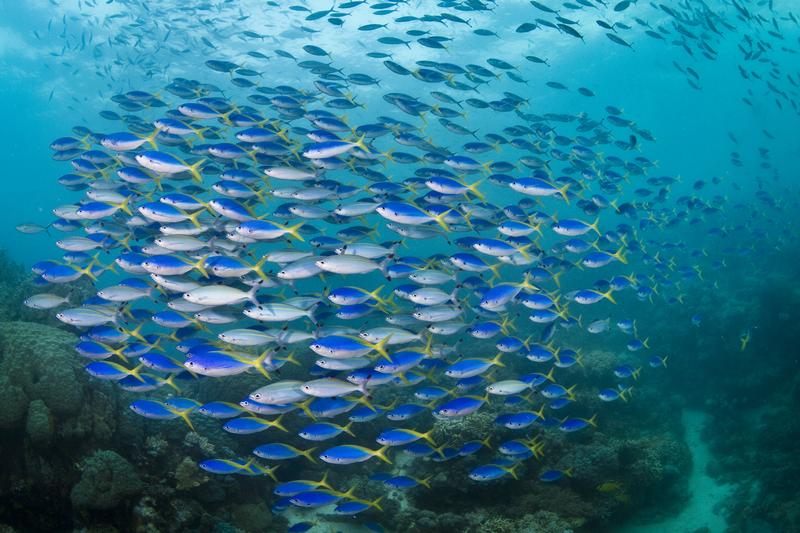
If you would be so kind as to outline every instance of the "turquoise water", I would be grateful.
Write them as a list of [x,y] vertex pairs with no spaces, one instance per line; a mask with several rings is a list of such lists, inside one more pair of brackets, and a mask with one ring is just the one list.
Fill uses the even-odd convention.
[[[0,360],[1,450],[16,465],[0,476],[0,494],[19,503],[0,506],[0,524],[22,531],[113,527],[117,530],[367,531],[797,531],[796,473],[797,339],[798,106],[800,25],[794,2],[521,2],[254,2],[162,3],[109,1],[0,2],[0,96],[6,105],[0,139],[6,191],[0,198],[4,278]],[[237,403],[263,385],[293,380],[307,385],[325,375],[353,387],[339,391],[309,389],[287,400],[286,430],[239,436],[199,408],[214,401]],[[289,283],[282,274],[288,264],[259,258],[282,248],[322,256],[379,244],[385,245],[360,273],[329,270]],[[368,385],[352,386],[349,368],[320,369],[315,340],[397,325],[383,357],[377,339],[358,340]],[[420,417],[353,421],[353,433],[315,441],[298,435],[329,396],[347,404],[341,412],[316,417],[344,428],[352,409],[374,405],[383,411],[414,402]],[[195,211],[207,227],[195,249],[151,248],[167,227],[189,232],[191,223],[150,217],[138,208],[183,193],[179,217]],[[400,427],[430,450],[389,446],[387,457],[344,466],[323,455],[337,444],[355,444],[375,453],[377,435]],[[451,318],[412,317],[428,307],[408,296],[406,270],[446,275],[427,284]],[[194,288],[217,285],[233,291],[206,308],[181,307],[180,326],[153,320]],[[102,216],[77,215],[74,231],[59,232],[52,209],[86,202],[90,191],[112,212]],[[368,148],[339,145],[326,165],[307,153],[325,132],[354,143],[366,124],[384,129],[363,139]],[[397,202],[423,220],[396,220],[378,209],[357,217],[336,216],[335,208],[371,201]],[[144,368],[153,390],[137,390],[137,348],[171,357],[174,369]],[[280,482],[321,479],[327,473],[332,484],[292,502],[275,493]],[[363,314],[329,298],[333,290],[356,286],[374,295]],[[274,222],[284,235],[249,242],[236,227],[255,217]],[[254,318],[243,312],[256,299],[259,304],[290,303],[300,317]],[[311,455],[282,461],[251,453],[266,442],[288,444]],[[269,337],[254,349],[218,339],[221,333],[240,328]],[[393,373],[370,369],[406,347],[421,359]],[[217,255],[246,266],[244,276],[204,276]],[[60,238],[108,235],[75,261]],[[237,178],[242,196],[210,188],[233,169],[254,171],[254,178]],[[479,192],[439,196],[430,176],[446,176]],[[492,307],[481,298],[501,281],[519,290],[505,305]],[[475,361],[485,365],[472,389],[446,370]],[[141,142],[165,116],[179,121],[189,132],[153,135],[155,147]],[[51,283],[44,260],[59,261],[71,274],[89,268],[71,283]],[[480,275],[449,260],[459,253],[469,253],[496,268]],[[180,158],[178,172],[136,158],[148,149]],[[556,315],[531,323],[531,297],[548,295]],[[562,411],[544,391],[550,380],[576,394]],[[37,292],[69,298],[44,311],[21,301]],[[491,321],[516,326],[490,341],[470,332]],[[194,341],[209,348],[212,368],[188,366]],[[77,152],[62,162],[50,143],[65,136],[76,139]],[[442,412],[448,401],[479,401],[476,411],[461,417]],[[102,144],[118,132],[131,132],[141,145],[128,150]],[[89,148],[108,158],[96,171],[75,169]],[[273,145],[257,147],[234,135],[257,126]],[[594,250],[623,254],[599,269],[582,262]],[[183,263],[183,273],[141,265],[152,255]],[[510,381],[523,384],[509,403],[486,387]],[[551,191],[522,194],[512,180],[534,177]],[[306,181],[263,177],[274,168],[309,171]],[[503,256],[466,239],[501,239],[512,247]],[[99,300],[96,292],[120,285],[144,293]],[[308,118],[322,109],[346,124],[343,131]],[[125,166],[145,171],[145,182],[133,183],[115,173]],[[404,489],[386,483],[382,474],[413,477],[415,487]],[[533,422],[516,429],[503,416],[538,412]],[[503,233],[501,224],[515,218],[526,226],[522,236]],[[247,371],[234,375],[212,375],[223,360]],[[577,252],[562,248],[572,236],[596,247]],[[573,236],[559,232],[559,222],[574,219],[582,226]],[[234,214],[207,202],[225,197],[238,203]],[[525,355],[538,346],[557,354],[544,362]],[[502,453],[503,442],[526,442],[523,454]],[[74,172],[81,185],[66,190],[57,179]],[[357,226],[375,230],[351,237],[336,232]],[[318,90],[321,79],[342,91],[338,97]],[[185,169],[195,162],[203,181],[197,184]],[[443,397],[422,399],[424,387],[436,387]],[[590,325],[607,318],[607,331],[592,334]],[[598,303],[580,303],[579,290],[588,290]],[[203,103],[206,117],[179,107]],[[417,73],[400,76],[385,60]],[[376,186],[405,184],[387,196]],[[332,248],[319,247],[320,238],[340,239]],[[54,314],[75,309],[76,323]],[[174,287],[148,274],[174,276]],[[627,332],[616,323],[628,319],[637,325]],[[498,479],[477,479],[488,466]],[[85,310],[107,317],[91,324]],[[587,428],[558,427],[591,419]],[[515,350],[495,345],[505,335]],[[86,356],[87,342],[103,356]],[[372,385],[377,373],[393,381]],[[467,142],[488,142],[470,153]],[[624,398],[601,398],[606,388]],[[521,217],[502,208],[517,204]]]

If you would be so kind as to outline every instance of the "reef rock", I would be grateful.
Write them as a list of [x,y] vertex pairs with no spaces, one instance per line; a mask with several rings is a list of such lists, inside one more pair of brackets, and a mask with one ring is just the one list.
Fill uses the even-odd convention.
[[74,486],[71,492],[71,500],[74,507],[82,509],[109,509],[115,507],[123,500],[139,494],[143,488],[143,484],[133,466],[124,458],[114,451],[108,450],[100,450],[88,457],[83,463],[80,481]]
[[[73,349],[76,339],[74,335],[49,326],[27,322],[9,322],[0,324],[0,377],[0,398],[8,398],[20,394],[29,401],[40,399],[55,416],[74,416],[80,411],[83,399],[83,371]],[[22,411],[17,401],[9,408],[4,401],[0,406],[4,412],[0,417],[0,423],[6,428],[21,421],[28,409],[27,403]]]
[[48,444],[51,440],[53,432],[53,425],[52,416],[46,404],[41,400],[34,400],[29,405],[26,426],[26,432],[34,445],[42,446]]

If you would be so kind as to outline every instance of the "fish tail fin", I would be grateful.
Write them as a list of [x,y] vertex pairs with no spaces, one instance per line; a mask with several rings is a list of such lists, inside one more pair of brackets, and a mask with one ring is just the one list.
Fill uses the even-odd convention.
[[299,224],[283,228],[287,231],[286,232],[293,236],[296,239],[304,243],[304,239],[299,233],[299,229],[306,223],[304,222],[297,223]]
[[266,361],[267,357],[273,353],[269,350],[271,349],[266,349],[251,363],[253,367],[267,379],[270,380],[272,379],[267,370],[264,366],[264,362]]
[[323,487],[332,490],[331,486],[328,482],[329,473],[331,473],[327,470],[326,470],[323,475],[322,479],[318,482],[315,484],[319,487]]
[[206,160],[204,157],[199,160],[192,165],[188,165],[189,171],[193,177],[194,180],[198,183],[202,183],[203,179],[201,174],[200,174],[199,170],[201,166]]
[[620,391],[619,397],[625,402],[627,402],[629,397],[625,395],[628,394],[632,387],[628,387],[630,388],[624,388],[624,389]]
[[467,189],[478,198],[482,201],[485,201],[485,197],[483,193],[478,190],[478,186],[483,183],[486,179],[481,179],[469,185],[467,185]]
[[255,457],[251,457],[243,466],[235,461],[226,460],[222,460],[229,464],[236,465],[239,470],[248,470],[252,467],[256,460]]
[[191,221],[194,226],[198,228],[200,227],[200,224],[198,220],[199,216],[206,210],[202,209],[199,209],[201,210],[195,211],[196,212],[190,214],[186,213],[187,218]]
[[140,374],[140,371],[144,368],[144,364],[140,364],[128,371],[128,374],[134,377],[140,381],[143,382],[145,381]]
[[369,154],[371,151],[370,147],[364,143],[364,139],[366,138],[366,134],[362,134],[353,144],[354,144],[359,148],[365,152]]
[[368,343],[366,344],[376,351],[382,356],[388,360],[389,358],[388,354],[385,348],[388,344],[388,343],[392,336],[393,335],[389,334],[378,342],[376,343]]
[[373,451],[372,455],[391,465],[392,461],[386,456],[386,451],[391,447],[387,445],[377,450]]
[[567,192],[571,185],[572,184],[568,183],[561,188],[557,188],[558,192],[567,204],[569,205],[569,198],[567,194]]
[[158,150],[158,147],[156,142],[154,141],[161,132],[162,131],[157,128],[155,128],[153,132],[149,135],[143,138],[146,142],[150,144],[154,150]]
[[435,428],[423,433],[419,433],[420,438],[422,438],[427,441],[435,448],[436,444],[431,435],[435,430]]
[[[383,509],[380,504],[384,497],[383,495],[370,502],[366,502],[369,506],[374,508],[378,510],[379,511],[383,512]],[[430,488],[429,485],[428,488]]]
[[289,143],[291,142],[287,134],[289,132],[288,128],[282,128],[275,132],[277,136],[285,142]]
[[530,283],[530,275],[529,273],[525,273],[522,283],[519,286],[524,289],[527,289],[533,291],[538,291],[538,287]]
[[144,323],[141,323],[135,327],[133,330],[129,330],[124,327],[118,327],[118,331],[131,337],[133,337],[146,342],[146,339],[142,336],[140,332],[142,327],[143,327]]
[[128,358],[124,355],[123,350],[127,347],[123,346],[117,348],[113,348],[109,346],[102,343],[97,343],[105,349],[120,358],[123,363],[128,363]]
[[[435,409],[438,400],[435,398],[433,399],[432,399],[428,402],[422,405],[431,410]],[[454,388],[450,390],[452,391],[448,391],[448,396],[456,389]],[[406,383],[408,381],[403,378]]]
[[628,264],[628,260],[625,257],[622,252],[624,251],[624,247],[621,247],[618,251],[611,255],[619,261],[624,264]]
[[[422,351],[431,359],[435,358],[434,354],[432,350],[434,335],[429,332],[427,336],[426,344]],[[436,381],[431,374],[431,378]],[[430,375],[429,373],[425,375]]]
[[313,447],[303,451],[301,449],[300,454],[300,455],[304,457],[313,463],[317,463],[317,460],[313,457],[312,452],[313,452],[318,448],[314,447]]
[[263,473],[267,475],[276,483],[278,482],[278,479],[274,472],[276,471],[279,466],[280,465],[276,465],[270,468],[263,468],[264,472]]
[[388,297],[385,299],[385,303],[384,308],[396,312],[400,310],[400,308],[395,302],[395,295],[394,293],[390,293]]
[[283,360],[297,366],[302,366],[302,364],[295,358],[295,354],[293,353],[289,353]]
[[275,427],[284,432],[288,432],[284,425],[283,427],[282,421],[284,414],[279,415],[275,420],[269,422],[270,427]]
[[[397,150],[393,149],[390,149],[385,152],[381,152],[380,154],[393,163],[397,161],[393,158],[393,153]],[[384,164],[385,166],[385,161]]]
[[375,299],[380,305],[386,306],[388,303],[387,299],[380,298],[380,293],[386,285],[382,285],[374,290],[368,293],[369,298]]
[[491,443],[491,436],[489,436],[484,439],[485,440],[480,441],[482,445],[489,449],[493,449]]
[[500,324],[500,331],[505,335],[509,335],[509,333],[515,329],[514,323],[514,319],[518,315],[512,315],[508,312],[503,318]]
[[97,276],[92,272],[92,268],[97,265],[96,261],[92,259],[85,267],[75,269],[88,277],[94,282],[98,282]]
[[521,463],[518,463],[513,466],[509,468],[503,468],[507,473],[511,474],[511,475],[515,480],[519,479],[516,471],[519,467]]
[[613,297],[613,288],[610,288],[607,292],[603,293],[601,293],[603,298],[604,298],[615,304],[617,303],[615,299]]
[[205,137],[203,133],[209,129],[208,127],[205,127],[201,128],[190,128],[195,135],[199,138],[201,142],[205,142]]
[[200,272],[205,278],[209,278],[208,272],[205,267],[205,263],[209,256],[207,254],[202,257],[195,263],[192,266]]
[[505,365],[501,360],[501,359],[504,354],[504,352],[500,352],[491,360],[491,364],[496,366],[505,367]]
[[247,292],[247,297],[249,301],[255,305],[260,305],[256,297],[257,292],[261,287],[261,283],[254,283],[251,288]]
[[593,223],[588,226],[595,231],[598,235],[602,235],[599,229],[599,225],[600,219],[598,216]]
[[571,400],[574,400],[575,399],[574,392],[573,392],[577,385],[577,384],[574,385],[566,389],[566,392],[568,396]]
[[351,421],[349,422],[343,428],[342,426],[342,431],[346,433],[351,436],[355,437],[354,433],[350,429],[352,425],[355,422]]
[[669,356],[665,356],[662,358],[660,358],[662,366],[665,368],[667,367],[667,361]]
[[488,265],[488,269],[491,270],[492,274],[491,279],[490,277],[489,282],[491,282],[495,280],[496,279],[500,279],[500,274],[499,270],[502,265],[502,263],[498,263],[494,265]]
[[450,444],[446,442],[440,446],[433,449],[443,460],[445,457],[443,450]]
[[438,215],[432,216],[435,222],[441,226],[445,231],[445,232],[449,232],[450,230],[446,222],[445,221],[445,217],[449,214],[451,210],[448,210]]
[[640,368],[637,368],[632,374],[633,379],[637,381],[641,371],[641,366]]
[[87,142],[91,139],[92,135],[93,134],[88,134],[79,139],[79,141],[85,150],[90,150],[92,146],[91,142]]
[[178,415],[189,427],[193,432],[196,431],[189,417],[190,410],[183,411],[179,411],[170,409],[170,411]]
[[345,492],[343,493],[338,493],[339,496],[343,499],[353,499],[356,487],[357,486],[353,486]]
[[177,375],[178,374],[174,373],[168,376],[168,377],[164,379],[163,383],[171,387],[177,392],[181,392],[181,389],[175,384],[174,380]]
[[254,195],[256,196],[265,207],[268,205],[268,201],[265,195],[263,190],[253,190]]
[[564,472],[564,474],[568,477],[573,477],[573,467],[568,467]]
[[234,113],[238,113],[239,112],[238,108],[235,104],[231,110],[224,113],[219,114],[219,118],[221,118],[226,125],[230,126],[234,123],[230,120],[230,115]]
[[268,277],[263,271],[263,267],[266,263],[268,258],[268,254],[263,255],[256,263],[251,266],[252,269],[261,279],[267,281]]
[[306,311],[305,315],[315,326],[317,325],[317,321],[315,313],[316,313],[317,305],[314,305]]
[[593,427],[597,427],[596,419],[597,415],[597,413],[594,413],[586,422]]
[[296,404],[309,418],[313,420],[317,420],[317,418],[309,408],[309,403],[315,398],[311,397],[297,404]]
[[545,444],[540,442],[534,445],[534,449],[532,449],[532,451],[534,455],[537,459],[542,459],[545,455],[543,451]]
[[[127,215],[133,215],[129,207],[130,202],[133,196],[131,195],[125,197],[125,199],[121,202],[113,205],[119,209],[123,210]],[[130,240],[130,235],[126,238]]]
[[363,404],[367,407],[374,412],[377,412],[377,410],[371,402],[369,398],[369,393],[366,388],[366,383],[364,383],[360,391],[363,394],[356,401],[359,403]]
[[534,244],[530,243],[532,244],[527,244],[521,247],[516,248],[517,253],[518,253],[523,256],[524,259],[529,260],[531,255],[527,253],[527,250]]
[[548,380],[552,382],[554,382],[553,371],[554,373],[555,367],[551,367],[551,368],[548,372],[544,377]]

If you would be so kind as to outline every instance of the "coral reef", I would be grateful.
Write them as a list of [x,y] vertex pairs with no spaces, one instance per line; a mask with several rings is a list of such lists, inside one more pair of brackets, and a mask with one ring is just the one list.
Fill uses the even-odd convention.
[[52,439],[53,429],[53,423],[52,416],[49,409],[42,400],[36,399],[29,403],[26,424],[26,433],[31,440],[32,444],[39,446],[44,446],[50,443]]
[[464,533],[573,533],[573,526],[555,513],[542,510],[513,517],[499,509],[488,509],[484,511],[476,511],[458,514],[449,512],[436,513],[429,511],[409,510],[398,515],[398,520],[404,526],[395,530],[413,533],[420,533],[424,532],[439,533],[458,531]]
[[231,511],[234,523],[240,528],[245,531],[267,531],[273,523],[272,515],[268,507],[262,504],[255,504],[250,503],[244,504],[234,505]]
[[434,431],[433,436],[436,442],[453,442],[462,443],[475,440],[481,440],[485,435],[490,434],[494,424],[494,419],[499,411],[492,409],[490,405],[487,408],[471,415],[466,417],[449,419],[445,418],[436,420],[434,426]]
[[19,320],[23,318],[29,318],[38,314],[27,308],[23,305],[23,301],[34,292],[32,283],[29,275],[23,267],[12,260],[6,250],[0,249],[0,286],[0,322]]
[[[197,433],[192,432],[180,421],[161,422],[143,419],[126,407],[136,397],[88,376],[73,348],[78,339],[72,334],[53,326],[31,322],[0,322],[0,453],[6,459],[0,473],[0,502],[0,521],[22,531],[64,531],[84,527],[92,531],[130,531],[151,531],[186,530],[211,531],[218,527],[230,527],[240,531],[256,531],[270,523],[266,501],[269,485],[261,480],[235,480],[206,476],[196,463],[214,453],[232,457],[233,440],[211,419],[196,419]],[[237,514],[233,515],[230,500],[240,502]]]
[[177,490],[187,490],[195,488],[207,482],[209,478],[203,474],[202,470],[197,465],[195,461],[186,456],[178,465],[175,472],[176,486]]
[[[284,521],[271,516],[266,497],[270,486],[261,480],[235,480],[206,476],[196,462],[214,453],[232,457],[233,440],[211,420],[196,420],[197,433],[191,432],[181,421],[162,422],[145,420],[126,407],[135,396],[88,376],[73,348],[78,339],[48,313],[23,307],[22,301],[35,291],[25,270],[0,250],[0,431],[0,453],[5,458],[0,474],[0,525],[1,532],[31,531],[152,532],[189,530],[200,531],[265,531]],[[74,284],[72,292],[80,292],[76,299],[95,293],[89,282]],[[235,402],[245,391],[226,391],[226,396]],[[60,293],[61,287],[53,287],[51,292]]]
[[124,458],[114,451],[108,450],[100,450],[88,457],[80,466],[81,477],[78,483],[72,488],[71,495],[72,504],[79,509],[98,509],[103,510],[112,508],[120,504],[123,500],[139,494],[143,487],[142,482],[133,466]]
[[[691,459],[682,437],[681,410],[687,404],[706,409],[710,419],[704,435],[716,457],[708,472],[723,482],[736,483],[736,489],[724,506],[732,533],[800,531],[800,501],[794,488],[800,470],[794,456],[800,425],[795,415],[800,408],[800,377],[786,378],[791,363],[776,346],[798,345],[798,333],[775,320],[768,339],[755,340],[752,347],[764,354],[762,363],[754,368],[749,357],[704,336],[674,340],[687,353],[700,353],[705,374],[692,371],[700,360],[676,356],[661,381],[635,382],[633,401],[601,406],[591,387],[577,387],[582,403],[602,413],[598,430],[580,434],[540,431],[545,457],[525,462],[516,481],[509,476],[492,483],[450,483],[484,461],[476,455],[442,463],[398,455],[393,468],[412,476],[431,477],[432,490],[389,491],[367,478],[367,470],[354,467],[346,482],[367,498],[383,495],[387,530],[415,532],[493,532],[556,533],[611,530],[628,516],[658,520],[678,511],[689,496],[686,481]],[[73,349],[77,337],[52,325],[17,320],[21,315],[0,313],[0,384],[0,451],[6,459],[0,476],[0,531],[76,530],[93,531],[278,531],[285,527],[285,518],[270,512],[272,482],[262,478],[212,476],[198,468],[197,461],[209,457],[237,457],[240,451],[264,442],[261,436],[230,437],[215,420],[194,416],[195,433],[179,420],[164,422],[144,419],[127,409],[134,396],[88,376]],[[461,443],[485,436],[503,409],[497,401],[475,414],[456,420],[432,420],[436,443]],[[631,354],[611,352],[601,345],[584,354],[586,369],[574,369],[575,382],[603,383],[614,366],[637,363]],[[750,312],[774,316],[775,310],[788,316],[800,302],[800,292],[783,291],[793,295],[788,309],[785,295],[748,293],[738,296],[756,302]],[[183,383],[201,398],[237,401],[249,390],[250,383],[231,391],[216,380]],[[318,465],[294,461],[281,466],[281,478],[318,479],[323,473]],[[550,468],[572,469],[574,476],[551,484],[538,481],[539,473]],[[501,432],[492,444],[529,434],[520,432]],[[726,318],[735,321],[739,307],[722,310]],[[386,421],[376,421],[375,432],[393,425]],[[331,480],[337,487],[344,482],[334,469]]]
[[[72,350],[76,340],[73,335],[51,327],[29,322],[0,323],[0,351],[3,355],[0,364],[0,373],[20,397],[28,402],[37,399],[43,401],[47,408],[57,416],[61,417],[74,416],[81,410],[83,398],[83,387],[78,377],[83,371]],[[8,427],[17,424],[27,410],[22,413],[15,404],[13,415],[5,413],[3,426]],[[10,392],[0,392],[3,397],[10,397]]]
[[[49,504],[60,511],[60,517],[10,508],[0,509],[0,522],[12,517],[28,529],[69,528],[82,523],[126,530],[135,522],[137,531],[160,531],[172,529],[259,531],[277,528],[281,518],[271,516],[267,503],[271,484],[263,480],[209,476],[197,467],[197,461],[208,456],[233,457],[237,448],[261,442],[258,436],[234,440],[211,419],[193,418],[197,432],[190,431],[181,421],[160,422],[143,419],[126,408],[133,396],[88,378],[72,348],[76,337],[57,328],[29,322],[0,323],[0,400],[0,425],[21,438],[0,440],[0,452],[23,459],[3,474],[2,494],[29,501],[35,492],[45,490],[52,495]],[[681,446],[666,428],[659,435],[641,435],[631,429],[655,422],[651,427],[667,428],[679,410],[672,406],[650,409],[633,404],[613,407],[602,431],[576,436],[545,433],[546,456],[542,463],[525,463],[520,480],[506,479],[494,484],[448,483],[453,476],[466,476],[479,462],[475,456],[445,463],[409,462],[409,475],[432,474],[433,491],[390,494],[383,506],[393,516],[390,531],[524,531],[550,533],[603,529],[629,512],[630,503],[618,494],[599,493],[595,486],[609,480],[619,481],[634,503],[644,502],[647,495],[661,491],[681,495],[680,478],[688,466]],[[437,442],[465,442],[485,436],[503,407],[494,404],[475,414],[458,420],[436,420],[434,436]],[[578,475],[555,485],[542,484],[537,478],[540,468],[573,468]],[[376,498],[382,492],[363,475],[349,480],[361,494]],[[618,356],[601,351],[589,355],[608,366],[617,364]],[[284,475],[312,478],[322,475],[319,471],[303,472],[284,466]],[[187,383],[202,396],[205,384]],[[651,393],[644,389],[637,394],[647,402]],[[235,401],[238,392],[226,392]],[[561,458],[553,465],[548,457]],[[507,438],[520,436],[508,431]]]

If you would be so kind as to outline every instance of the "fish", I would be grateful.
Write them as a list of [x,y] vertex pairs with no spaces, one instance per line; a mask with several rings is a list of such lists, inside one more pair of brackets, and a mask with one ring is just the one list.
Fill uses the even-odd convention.
[[[148,5],[153,20],[133,10],[106,16],[103,25],[113,37],[106,44],[85,44],[98,55],[88,62],[109,87],[79,107],[100,114],[73,127],[52,124],[51,161],[66,170],[51,186],[65,189],[70,203],[27,216],[16,231],[53,254],[34,265],[27,307],[51,315],[78,334],[76,357],[89,376],[134,394],[130,409],[154,425],[180,418],[194,431],[215,423],[230,435],[230,455],[198,459],[198,466],[209,474],[275,478],[270,504],[282,509],[330,507],[335,515],[379,514],[389,490],[429,491],[475,482],[513,485],[530,470],[529,482],[554,483],[584,472],[533,466],[544,458],[559,466],[596,428],[640,400],[630,385],[645,389],[682,365],[667,363],[668,343],[655,322],[667,306],[698,332],[711,325],[697,306],[727,256],[701,240],[751,234],[724,219],[736,210],[711,177],[682,183],[675,168],[657,166],[658,132],[622,106],[626,97],[580,79],[557,79],[564,57],[540,58],[533,31],[561,44],[624,57],[650,47],[694,57],[689,68],[682,58],[669,73],[694,91],[708,92],[707,65],[742,19],[768,21],[764,6],[737,2],[712,16],[698,3],[645,6],[627,1],[610,4],[580,0],[558,8],[543,1],[508,7],[480,1],[409,5],[403,2],[341,2],[316,11],[304,4],[264,3],[271,26],[254,28],[245,7],[229,2],[184,9]],[[788,111],[796,98],[796,77],[772,60],[779,38],[760,28],[757,40],[740,39],[746,98],[769,91]],[[507,39],[531,48],[523,62],[496,48],[491,57],[478,45]],[[467,435],[443,429],[487,413],[496,422]],[[321,481],[291,479],[292,470],[274,463],[300,461]],[[184,78],[160,65],[160,55],[180,57]],[[756,201],[776,209],[776,190],[766,182]],[[493,20],[503,9],[525,13],[507,28]],[[85,58],[71,33],[62,60]],[[695,232],[698,243],[673,240],[674,228]],[[219,41],[223,34],[243,43],[236,55]],[[753,325],[738,339],[741,352],[747,349]],[[308,531],[314,522],[296,522],[289,530]],[[361,493],[371,472],[378,489]],[[449,469],[450,461],[470,462],[467,470]],[[612,481],[597,491],[622,492]],[[777,130],[758,135],[774,142]],[[730,159],[746,164],[746,153]]]
[[550,483],[555,482],[566,477],[573,477],[573,470],[569,468],[565,470],[548,470],[543,472],[539,474],[539,479],[544,482]]

